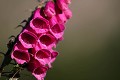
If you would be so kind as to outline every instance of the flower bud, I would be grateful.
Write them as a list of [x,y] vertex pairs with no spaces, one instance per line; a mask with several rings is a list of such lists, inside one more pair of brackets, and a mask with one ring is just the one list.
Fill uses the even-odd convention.
[[56,0],[56,2],[59,8],[63,11],[67,9],[68,9],[68,5],[69,4],[65,3],[69,1],[61,0]]
[[56,15],[54,2],[52,1],[48,1],[45,6],[44,11],[45,14],[49,17],[54,17],[52,16]]
[[63,11],[67,19],[70,19],[72,17],[72,13],[70,9],[66,9],[68,10]]
[[68,4],[71,4],[71,0],[66,0],[64,1]]

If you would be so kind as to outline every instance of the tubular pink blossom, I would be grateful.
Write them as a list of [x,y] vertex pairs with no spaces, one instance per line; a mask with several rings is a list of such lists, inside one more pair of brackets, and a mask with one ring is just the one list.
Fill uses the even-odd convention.
[[15,59],[15,61],[19,64],[24,64],[26,61],[26,63],[30,61],[30,56],[28,52],[21,50],[14,50],[12,54],[11,53],[11,58],[14,59]]
[[44,34],[42,34],[39,38],[41,48],[46,48],[51,49],[51,48],[56,46],[56,40],[54,36],[48,33]]
[[38,35],[35,30],[31,28],[29,24],[28,24],[25,29],[25,30],[29,31],[33,33],[37,36],[38,36]]
[[51,28],[50,30],[51,32],[56,38],[57,39],[58,39],[62,37],[64,33],[65,27],[63,24],[56,24],[52,27]]
[[53,67],[52,66],[51,64],[53,63],[58,55],[58,52],[57,51],[53,51],[52,49],[51,55],[51,59],[48,64],[49,68]]
[[26,63],[26,67],[28,71],[29,71],[35,76],[37,80],[44,80],[45,77],[48,69],[52,67],[52,64],[55,60],[58,55],[58,52],[52,49],[55,48],[59,41],[63,40],[63,36],[65,28],[66,28],[65,25],[66,21],[72,17],[72,13],[68,6],[71,2],[71,0],[47,0],[47,1],[44,6],[42,5],[38,6],[35,11],[34,11],[32,15],[28,20],[28,21],[25,26],[21,32],[15,40],[16,43],[15,44],[13,48],[13,50],[11,54],[11,58],[15,60],[18,64],[22,64]]
[[52,16],[56,15],[54,2],[52,1],[48,1],[45,6],[44,11],[45,14],[49,17],[54,17]]
[[53,17],[49,19],[50,28],[56,24],[58,23],[56,16],[53,16]]
[[47,49],[43,49],[39,50],[37,53],[36,51],[35,58],[39,61],[44,65],[48,64],[50,62],[51,58],[51,52]]
[[68,4],[66,2],[68,1],[62,0],[56,0],[56,2],[59,8],[63,11],[67,9],[68,9]]
[[59,24],[63,24],[67,22],[67,19],[64,13],[60,14],[57,14],[56,17]]
[[55,6],[56,15],[59,14],[63,13],[62,12],[62,11],[56,3]]
[[28,49],[28,52],[31,53],[32,56],[35,56],[35,53],[39,51],[41,48],[39,44],[39,42],[38,42],[35,47],[31,48]]
[[53,51],[51,54],[51,61],[49,62],[53,63],[58,55],[58,52],[57,51]]
[[43,18],[40,13],[41,9],[42,8],[38,8],[34,11],[33,18],[38,18],[36,17]]
[[32,19],[30,23],[30,27],[34,30],[35,30],[36,33],[43,33],[48,31],[49,27],[49,21],[47,19],[43,18],[41,18],[37,17],[37,18]]
[[15,44],[13,49],[16,50],[27,50],[19,41],[17,42],[15,43],[17,44]]
[[42,66],[44,67],[39,67],[35,69],[34,70],[32,74],[38,79],[36,80],[44,80],[45,75],[46,77],[46,73],[48,69],[49,68]]
[[71,0],[66,0],[64,1],[68,4],[71,4]]
[[31,56],[31,58],[29,62],[28,63],[27,69],[32,72],[34,71],[34,68],[35,70],[38,66],[39,67],[43,66],[38,60]]
[[30,48],[34,47],[37,43],[37,39],[38,39],[36,35],[33,33],[27,30],[24,30],[19,36],[19,40],[24,47],[26,48]]
[[35,54],[37,59],[40,59],[49,58],[51,53],[50,52],[50,51],[46,49],[42,49],[40,50]]
[[32,73],[36,78],[38,80],[44,80],[45,75],[46,77],[46,73],[48,69],[48,68],[41,64],[38,60],[33,57],[31,57],[31,59],[29,63],[28,62],[28,66],[27,69],[32,72]]
[[72,13],[70,9],[66,9],[68,10],[63,11],[67,19],[70,19],[72,17]]

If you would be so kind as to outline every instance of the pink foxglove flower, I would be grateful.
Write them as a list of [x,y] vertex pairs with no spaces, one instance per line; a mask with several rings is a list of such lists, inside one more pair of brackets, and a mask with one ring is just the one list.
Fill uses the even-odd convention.
[[37,18],[37,17],[41,18],[45,17],[44,16],[43,8],[38,8],[34,11],[33,16],[33,18]]
[[53,1],[48,1],[45,6],[44,13],[47,15],[45,16],[52,17],[55,15],[56,15],[55,9],[55,5]]
[[63,36],[65,28],[66,28],[65,25],[66,21],[72,17],[72,13],[68,7],[68,6],[71,2],[71,0],[48,0],[45,6],[40,7],[36,8],[36,9],[33,13],[29,21],[26,25],[22,31],[19,35],[17,40],[14,46],[11,56],[11,58],[15,60],[18,64],[22,64],[26,63],[27,65],[27,67],[26,68],[31,72],[33,76],[35,76],[37,80],[44,80],[45,76],[46,76],[47,70],[49,70],[52,66],[52,64],[55,60],[58,55],[58,52],[52,49],[55,48],[56,48],[57,43],[62,40],[63,40]]
[[56,0],[56,2],[59,8],[64,11],[64,10],[68,9],[68,3],[67,5],[68,1],[64,0]]
[[43,67],[38,67],[35,69],[34,70],[32,74],[38,79],[36,80],[44,80],[44,79],[46,75],[46,73],[48,69],[47,67],[41,66]]
[[54,16],[51,18],[47,20],[49,20],[50,28],[56,24],[58,23],[57,18],[58,17]]
[[46,73],[48,69],[48,67],[46,67],[46,66],[41,64],[38,60],[32,57],[31,58],[31,59],[29,63],[28,64],[27,69],[32,72],[32,73],[37,79],[38,80],[44,80],[44,78],[46,75]]
[[63,11],[67,19],[70,19],[72,17],[72,13],[70,9],[66,9],[68,10]]
[[31,72],[35,71],[33,70],[36,69],[38,67],[43,66],[39,61],[32,56],[31,56],[30,60],[27,65],[27,69]]
[[48,33],[46,33],[41,35],[40,35],[39,39],[40,43],[40,46],[43,48],[47,48],[51,49],[51,48],[56,46],[56,38],[52,35]]
[[62,37],[64,33],[65,27],[63,24],[56,24],[50,28],[52,29],[50,30],[52,34],[57,38],[55,39],[58,39]]
[[30,61],[30,56],[28,52],[23,50],[14,50],[12,54],[11,53],[11,58],[17,60],[15,61],[19,64],[23,64],[26,63]]
[[66,0],[64,1],[68,4],[71,4],[71,0]]
[[17,43],[15,44],[13,49],[16,50],[20,50],[18,49],[22,50],[26,50],[24,51],[28,50],[18,41],[19,42],[15,42]]
[[37,36],[33,33],[27,30],[24,30],[19,36],[19,40],[21,43],[25,48],[30,48],[34,47],[37,43]]
[[51,59],[48,64],[49,68],[53,67],[52,66],[51,64],[53,63],[58,55],[58,52],[57,51],[53,51],[52,49],[51,54]]
[[40,63],[41,61],[41,64],[45,65],[49,63],[51,59],[51,52],[47,49],[42,49],[38,51],[35,53],[35,57]]
[[59,24],[65,24],[67,21],[67,19],[64,13],[60,13],[62,14],[57,14],[56,17]]
[[49,28],[49,24],[48,20],[44,18],[37,17],[33,19],[32,19],[30,23],[30,27],[34,30],[35,30],[36,33],[42,33],[47,32]]

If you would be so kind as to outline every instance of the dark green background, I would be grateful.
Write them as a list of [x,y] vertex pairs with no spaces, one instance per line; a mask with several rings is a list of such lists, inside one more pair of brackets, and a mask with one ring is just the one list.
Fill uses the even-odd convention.
[[[57,58],[53,65],[53,68],[50,70],[48,72],[45,80],[120,80],[120,0],[72,0],[72,4],[70,6],[73,12],[73,16],[71,20],[70,19],[66,25],[66,29],[64,37],[64,41],[60,42],[57,47],[57,51],[58,50],[60,54]],[[38,4],[36,0],[0,0],[0,50],[5,52],[7,48],[6,49],[6,45],[8,41],[8,37],[12,35],[16,35],[22,30],[20,29],[14,29],[23,19],[27,19],[30,15],[30,11]],[[29,74],[26,74],[26,72],[23,72],[20,80],[32,80],[36,79],[34,78]],[[4,79],[0,79],[1,80],[6,80]]]

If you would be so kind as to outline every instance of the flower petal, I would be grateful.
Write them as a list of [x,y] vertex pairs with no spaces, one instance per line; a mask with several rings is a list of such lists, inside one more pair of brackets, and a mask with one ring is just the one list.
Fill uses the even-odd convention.
[[62,35],[63,37],[65,26],[62,24],[55,24],[50,30],[52,34],[57,38],[55,39],[61,39]]
[[68,9],[68,4],[64,1],[66,0],[56,0],[56,2],[59,8],[64,11],[64,10]]
[[24,30],[19,36],[19,40],[24,47],[27,48],[31,48],[36,45],[38,37],[37,39],[37,36],[35,34],[27,30]]
[[45,14],[49,17],[54,17],[52,16],[56,15],[54,2],[52,1],[48,1],[45,6],[44,11]]
[[33,18],[37,18],[37,17],[41,18],[42,17],[40,13],[41,9],[42,8],[37,8],[34,12]]
[[36,53],[36,57],[39,59],[49,58],[50,56],[50,51],[46,49],[42,49],[40,50]]
[[43,49],[39,50],[37,53],[36,51],[35,57],[41,64],[46,65],[50,62],[51,58],[51,52],[47,49]]
[[64,11],[64,13],[67,19],[70,19],[72,17],[72,13],[70,9],[68,9]]
[[46,48],[44,47],[50,48],[54,47],[56,44],[56,40],[54,36],[50,34],[42,34],[39,39],[41,48]]
[[58,52],[56,51],[52,51],[51,55],[51,59],[49,63],[48,64],[49,68],[53,67],[52,66],[51,64],[53,63],[58,55]]
[[64,1],[68,4],[71,4],[71,0],[66,0]]
[[43,18],[37,18],[39,17],[32,19],[30,23],[30,27],[34,30],[35,30],[36,33],[43,33],[48,31],[49,27],[49,23],[47,19]]
[[24,64],[26,61],[26,63],[30,61],[30,56],[28,52],[21,50],[17,50],[13,51],[13,53],[11,54],[11,58],[17,60],[15,61],[19,64]]
[[59,24],[63,24],[67,22],[67,19],[64,13],[60,13],[62,14],[57,14],[56,17]]
[[46,73],[48,69],[47,67],[39,67],[35,69],[34,70],[32,74],[36,77],[37,80],[44,80],[44,78],[46,75]]
[[36,69],[38,67],[43,66],[38,60],[33,57],[32,56],[28,64],[27,69],[32,72],[35,70],[33,69]]

